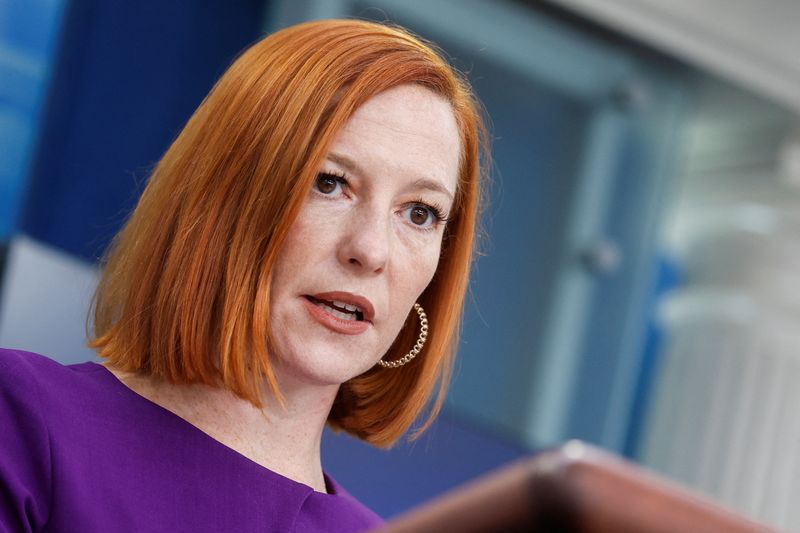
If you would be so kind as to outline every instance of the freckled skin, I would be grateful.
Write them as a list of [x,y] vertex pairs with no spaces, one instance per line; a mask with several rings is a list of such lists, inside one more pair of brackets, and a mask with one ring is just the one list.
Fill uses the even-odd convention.
[[[289,381],[335,387],[372,367],[387,351],[400,330],[413,305],[433,277],[438,264],[444,226],[412,208],[417,202],[438,207],[447,215],[451,209],[457,181],[460,149],[456,119],[448,102],[426,88],[406,84],[381,93],[361,106],[338,134],[320,171],[345,178],[348,184],[313,188],[290,231],[273,272],[271,303],[274,358],[279,382]],[[376,309],[372,326],[362,335],[349,335],[333,332],[311,317],[303,303],[304,296],[333,291],[344,291],[367,297]],[[435,187],[420,185],[422,179]]]

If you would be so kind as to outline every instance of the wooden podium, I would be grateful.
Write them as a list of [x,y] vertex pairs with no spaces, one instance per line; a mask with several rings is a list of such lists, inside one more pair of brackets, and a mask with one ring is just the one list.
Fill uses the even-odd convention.
[[572,441],[561,447],[512,464],[395,518],[378,531],[382,533],[503,532],[529,531],[538,532],[634,533],[750,533],[776,531],[738,515],[705,498],[615,456],[578,441]]

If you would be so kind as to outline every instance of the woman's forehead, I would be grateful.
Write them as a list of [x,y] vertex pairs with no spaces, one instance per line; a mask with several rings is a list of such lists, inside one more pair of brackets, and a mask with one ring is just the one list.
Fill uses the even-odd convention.
[[381,170],[406,172],[412,179],[433,181],[453,195],[457,184],[461,148],[459,130],[453,109],[448,101],[426,88],[416,85],[402,85],[383,92],[369,99],[357,109],[334,139],[327,159],[365,168],[353,170]]

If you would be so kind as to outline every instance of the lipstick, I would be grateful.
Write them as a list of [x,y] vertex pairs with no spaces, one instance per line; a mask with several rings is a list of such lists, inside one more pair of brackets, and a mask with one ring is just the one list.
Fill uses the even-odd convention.
[[350,293],[337,291],[307,295],[303,298],[303,302],[310,315],[321,324],[334,332],[350,335],[359,335],[371,327],[374,316],[374,309],[370,301],[360,296]]

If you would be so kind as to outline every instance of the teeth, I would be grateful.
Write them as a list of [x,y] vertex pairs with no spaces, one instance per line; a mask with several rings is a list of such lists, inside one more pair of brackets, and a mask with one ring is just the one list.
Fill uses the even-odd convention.
[[[321,302],[317,302],[316,305],[320,307],[329,313],[336,317],[341,319],[353,321],[358,320],[354,314],[342,312],[332,307]],[[336,305],[340,305],[340,302],[332,302]]]
[[333,301],[332,303],[336,306],[340,308],[343,308],[352,313],[352,312],[361,311],[358,307],[354,305],[348,304],[346,302],[338,301]]

